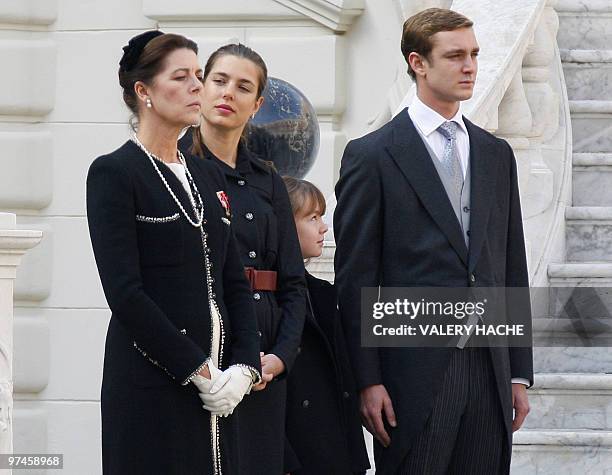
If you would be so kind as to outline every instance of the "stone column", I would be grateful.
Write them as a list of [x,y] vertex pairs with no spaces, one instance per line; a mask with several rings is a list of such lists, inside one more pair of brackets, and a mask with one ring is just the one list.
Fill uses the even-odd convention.
[[[20,264],[21,258],[27,250],[37,245],[42,238],[42,231],[16,230],[16,215],[7,213],[0,213],[0,453],[5,454],[12,453],[13,449],[12,430],[13,386],[12,360],[13,356],[13,292],[17,266]],[[0,473],[11,473],[11,470],[0,470]]]

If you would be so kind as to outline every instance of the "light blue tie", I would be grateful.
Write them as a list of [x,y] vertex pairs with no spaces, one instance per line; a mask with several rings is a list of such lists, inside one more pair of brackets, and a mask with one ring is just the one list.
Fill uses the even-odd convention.
[[464,182],[464,178],[457,146],[456,136],[458,124],[456,122],[448,121],[442,124],[438,129],[442,135],[447,139],[443,154],[442,163],[449,176],[458,195],[461,195]]

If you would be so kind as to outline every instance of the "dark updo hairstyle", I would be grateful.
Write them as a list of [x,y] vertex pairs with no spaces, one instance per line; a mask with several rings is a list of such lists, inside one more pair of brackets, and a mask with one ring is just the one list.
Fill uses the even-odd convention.
[[[243,44],[240,43],[236,44],[228,44],[221,47],[212,53],[208,59],[204,68],[203,77],[204,82],[209,75],[217,60],[224,56],[233,56],[249,60],[256,65],[259,71],[259,80],[257,86],[257,100],[262,96],[267,83],[267,67],[261,56],[256,51]],[[193,143],[190,151],[197,156],[204,157],[204,152],[202,146],[203,141],[199,127],[194,127],[192,133]],[[246,126],[242,137],[243,139],[248,131]],[[243,145],[245,145],[245,140],[243,140]]]
[[[136,36],[123,48],[124,52],[118,72],[119,83],[123,90],[123,100],[137,119],[139,111],[139,101],[134,87],[136,82],[140,81],[147,85],[151,85],[155,76],[163,69],[165,61],[168,55],[176,50],[186,48],[198,54],[198,47],[195,42],[183,36],[176,34],[165,34],[161,31],[151,30]],[[135,122],[134,118],[130,121],[135,129]]]

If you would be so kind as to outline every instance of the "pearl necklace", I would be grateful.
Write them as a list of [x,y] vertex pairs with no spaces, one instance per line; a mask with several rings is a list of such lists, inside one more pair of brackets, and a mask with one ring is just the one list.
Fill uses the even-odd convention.
[[177,149],[177,153],[180,163],[184,166],[189,183],[192,187],[198,201],[197,205],[193,198],[190,200],[193,208],[196,221],[192,220],[183,206],[167,182],[164,176],[155,162],[155,160],[162,162],[164,161],[154,155],[141,143],[136,135],[132,135],[131,139],[147,156],[154,167],[165,186],[168,191],[189,223],[196,228],[201,228],[204,221],[204,207],[202,199],[198,189],[188,169],[183,155],[180,150]]

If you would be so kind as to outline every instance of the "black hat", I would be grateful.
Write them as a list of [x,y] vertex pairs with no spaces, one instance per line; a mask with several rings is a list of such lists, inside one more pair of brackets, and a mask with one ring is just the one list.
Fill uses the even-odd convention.
[[136,36],[129,40],[129,43],[125,46],[123,48],[124,53],[119,63],[120,71],[129,71],[136,65],[146,45],[153,39],[164,34],[164,33],[158,30],[150,30]]

